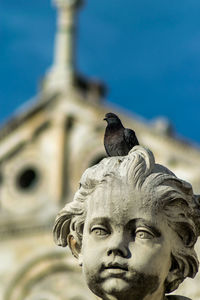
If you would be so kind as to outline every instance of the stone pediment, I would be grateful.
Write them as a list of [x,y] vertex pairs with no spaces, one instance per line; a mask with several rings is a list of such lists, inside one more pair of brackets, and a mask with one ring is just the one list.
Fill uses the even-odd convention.
[[1,125],[0,130],[0,141],[4,139],[21,125],[23,124],[29,119],[36,114],[43,110],[55,100],[58,94],[59,93],[54,93],[53,95],[49,96],[39,95],[36,100],[35,98],[28,101],[17,110],[5,123]]

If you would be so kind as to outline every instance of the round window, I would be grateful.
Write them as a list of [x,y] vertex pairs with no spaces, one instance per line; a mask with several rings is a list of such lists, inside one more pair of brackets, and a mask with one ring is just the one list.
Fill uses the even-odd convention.
[[39,174],[36,168],[32,167],[28,167],[24,169],[17,175],[16,182],[17,188],[24,191],[28,191],[31,190],[36,187],[39,181]]

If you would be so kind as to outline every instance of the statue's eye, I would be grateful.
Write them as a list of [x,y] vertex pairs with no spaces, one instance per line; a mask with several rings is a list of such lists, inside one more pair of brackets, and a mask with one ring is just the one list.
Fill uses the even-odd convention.
[[137,229],[135,233],[136,238],[143,239],[150,239],[154,238],[154,234],[151,232],[145,229],[146,230],[142,229]]
[[96,227],[96,226],[92,228],[91,231],[94,235],[99,236],[105,236],[109,233],[108,232],[105,228],[101,227]]

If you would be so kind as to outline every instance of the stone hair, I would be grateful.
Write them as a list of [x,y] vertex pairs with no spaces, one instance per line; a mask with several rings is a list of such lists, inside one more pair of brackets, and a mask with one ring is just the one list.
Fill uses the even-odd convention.
[[[170,170],[163,166],[155,163],[154,157],[151,151],[140,146],[135,146],[127,156],[106,158],[102,160],[99,164],[87,169],[82,176],[79,189],[76,193],[72,202],[66,204],[57,217],[55,223],[53,232],[56,245],[66,247],[69,234],[73,235],[80,248],[81,245],[84,222],[87,213],[86,208],[87,200],[96,187],[118,179],[124,185],[131,186],[135,189],[145,191],[149,197],[147,206],[153,207],[156,211],[161,211],[165,216],[169,226],[176,232],[179,238],[179,243],[173,247],[171,255],[172,257],[172,268],[176,268],[178,273],[178,280],[171,282],[166,282],[165,285],[166,292],[170,292],[176,289],[183,280],[187,277],[194,277],[198,270],[198,260],[194,249],[194,245],[200,233],[200,208],[199,201],[200,197],[193,194],[192,186],[188,183],[176,177]],[[157,196],[150,198],[152,194]]]

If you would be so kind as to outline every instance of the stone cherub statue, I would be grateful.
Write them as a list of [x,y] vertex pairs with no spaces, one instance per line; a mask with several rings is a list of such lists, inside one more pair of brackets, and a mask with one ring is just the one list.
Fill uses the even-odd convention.
[[178,178],[169,170],[165,167],[155,163],[153,154],[142,146],[135,146],[128,155],[108,158],[103,159],[100,163],[86,170],[81,179],[80,186],[72,202],[67,204],[57,217],[54,228],[54,237],[57,244],[64,247],[68,245],[82,268],[85,279],[91,291],[103,300],[185,300],[189,300],[189,298],[167,294],[177,289],[181,282],[187,277],[194,277],[198,270],[198,261],[194,246],[200,231],[199,220],[200,215],[199,204],[199,197],[194,195],[190,184]]

